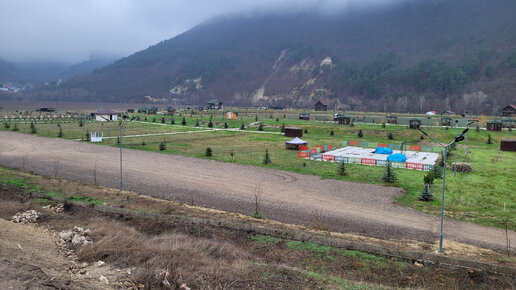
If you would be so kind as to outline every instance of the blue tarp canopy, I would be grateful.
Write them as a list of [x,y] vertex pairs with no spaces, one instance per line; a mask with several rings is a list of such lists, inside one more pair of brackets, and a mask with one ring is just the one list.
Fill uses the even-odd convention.
[[400,153],[396,153],[396,154],[389,155],[387,158],[387,161],[404,162],[407,160],[406,156]]
[[392,149],[385,147],[377,147],[374,153],[379,154],[391,154],[393,153]]

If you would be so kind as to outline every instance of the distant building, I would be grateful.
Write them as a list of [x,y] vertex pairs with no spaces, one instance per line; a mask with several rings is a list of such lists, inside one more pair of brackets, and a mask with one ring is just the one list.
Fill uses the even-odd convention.
[[169,106],[168,108],[167,106],[167,111],[168,115],[174,115],[176,113],[176,109],[173,107]]
[[43,107],[38,109],[37,108],[36,112],[55,112],[56,110],[55,108],[51,108]]
[[235,111],[229,111],[225,113],[225,118],[228,119],[238,119],[238,117],[239,113]]
[[223,104],[221,100],[213,99],[214,100],[209,100],[206,104],[206,109],[221,109]]
[[148,113],[151,114],[156,114],[158,112],[159,108],[154,106],[152,108],[151,106],[148,110]]
[[351,123],[351,116],[347,116],[343,114],[337,114],[336,118],[334,119],[339,123],[337,124],[346,125],[350,125]]
[[116,121],[118,116],[118,113],[110,110],[104,110],[102,111],[93,113],[94,116],[96,121]]
[[327,111],[327,109],[328,105],[324,102],[321,100],[320,100],[316,103],[315,103],[314,107],[315,111]]
[[303,112],[299,114],[299,119],[302,120],[310,120],[310,114],[305,112]]
[[410,119],[409,122],[409,127],[412,129],[419,129],[421,124],[421,120],[417,119]]
[[501,121],[495,120],[490,121],[486,122],[487,130],[488,131],[502,131],[502,127],[503,123]]
[[127,113],[134,113],[135,111],[135,109],[131,108],[129,109],[127,109]]
[[145,113],[145,115],[148,111],[148,108],[146,107],[140,107],[142,108],[138,109],[138,113]]
[[509,117],[516,116],[516,105],[510,104],[502,109],[502,116],[505,117]]

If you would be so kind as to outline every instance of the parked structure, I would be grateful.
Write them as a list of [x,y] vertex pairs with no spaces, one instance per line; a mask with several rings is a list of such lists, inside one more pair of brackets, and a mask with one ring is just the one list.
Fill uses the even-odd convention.
[[338,124],[345,125],[350,125],[351,123],[351,116],[347,116],[342,114],[337,114],[340,115],[336,118],[338,123]]
[[285,144],[286,146],[284,147],[288,150],[299,150],[300,147],[298,146],[305,145],[305,147],[308,143],[306,141],[302,140],[297,137],[290,141],[286,141]]
[[398,120],[397,115],[390,114],[392,115],[387,116],[387,122],[390,124],[397,124],[398,122]]
[[500,143],[500,150],[503,151],[509,151],[516,152],[516,139],[502,139]]
[[217,99],[212,99],[214,100],[209,100],[206,105],[206,109],[221,109],[223,105],[223,103],[222,101]]
[[238,119],[238,117],[239,113],[235,111],[229,111],[225,113],[225,118],[228,119]]
[[116,121],[118,116],[118,113],[110,110],[105,110],[103,111],[92,113],[95,117],[95,120],[98,121]]
[[421,120],[417,119],[413,119],[409,120],[409,125],[411,129],[419,129],[421,124]]
[[487,131],[501,131],[502,129],[502,122],[497,120],[491,120],[493,121],[489,121],[486,123],[487,127]]
[[301,137],[303,136],[303,132],[302,128],[294,127],[286,127],[284,133],[285,137]]
[[502,116],[505,117],[509,117],[516,116],[516,105],[511,104],[509,105],[508,105],[502,109]]
[[310,114],[305,112],[303,112],[299,114],[299,119],[302,120],[310,120]]
[[316,103],[315,103],[314,107],[315,111],[327,111],[327,109],[328,105],[324,102],[321,100],[320,100]]
[[55,108],[51,108],[43,107],[38,109],[37,108],[36,112],[55,112],[56,110]]

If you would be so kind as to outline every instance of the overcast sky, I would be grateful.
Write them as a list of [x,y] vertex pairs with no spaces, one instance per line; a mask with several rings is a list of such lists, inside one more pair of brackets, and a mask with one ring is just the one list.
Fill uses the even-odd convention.
[[126,56],[160,41],[171,38],[208,19],[226,14],[259,13],[272,11],[281,12],[290,12],[308,9],[324,12],[332,12],[362,5],[383,5],[399,0],[2,0],[0,7],[0,57],[10,61],[60,61],[73,63],[88,59],[91,54],[104,54],[116,56]]

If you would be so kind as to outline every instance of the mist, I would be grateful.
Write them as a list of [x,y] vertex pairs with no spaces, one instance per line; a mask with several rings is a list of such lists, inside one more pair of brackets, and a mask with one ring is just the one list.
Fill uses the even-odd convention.
[[154,0],[139,1],[135,0],[120,1],[114,0],[52,0],[42,1],[20,0],[3,0],[0,36],[0,58],[15,62],[31,62],[35,61],[75,63],[94,58],[105,56],[112,58],[126,56],[156,43],[173,37],[204,21],[223,15],[243,15],[257,13],[293,13],[305,11],[313,11],[321,13],[333,13],[355,9],[369,9],[390,5],[402,1],[384,0],[262,0],[258,1],[224,0],[217,1],[209,0],[174,1]]

